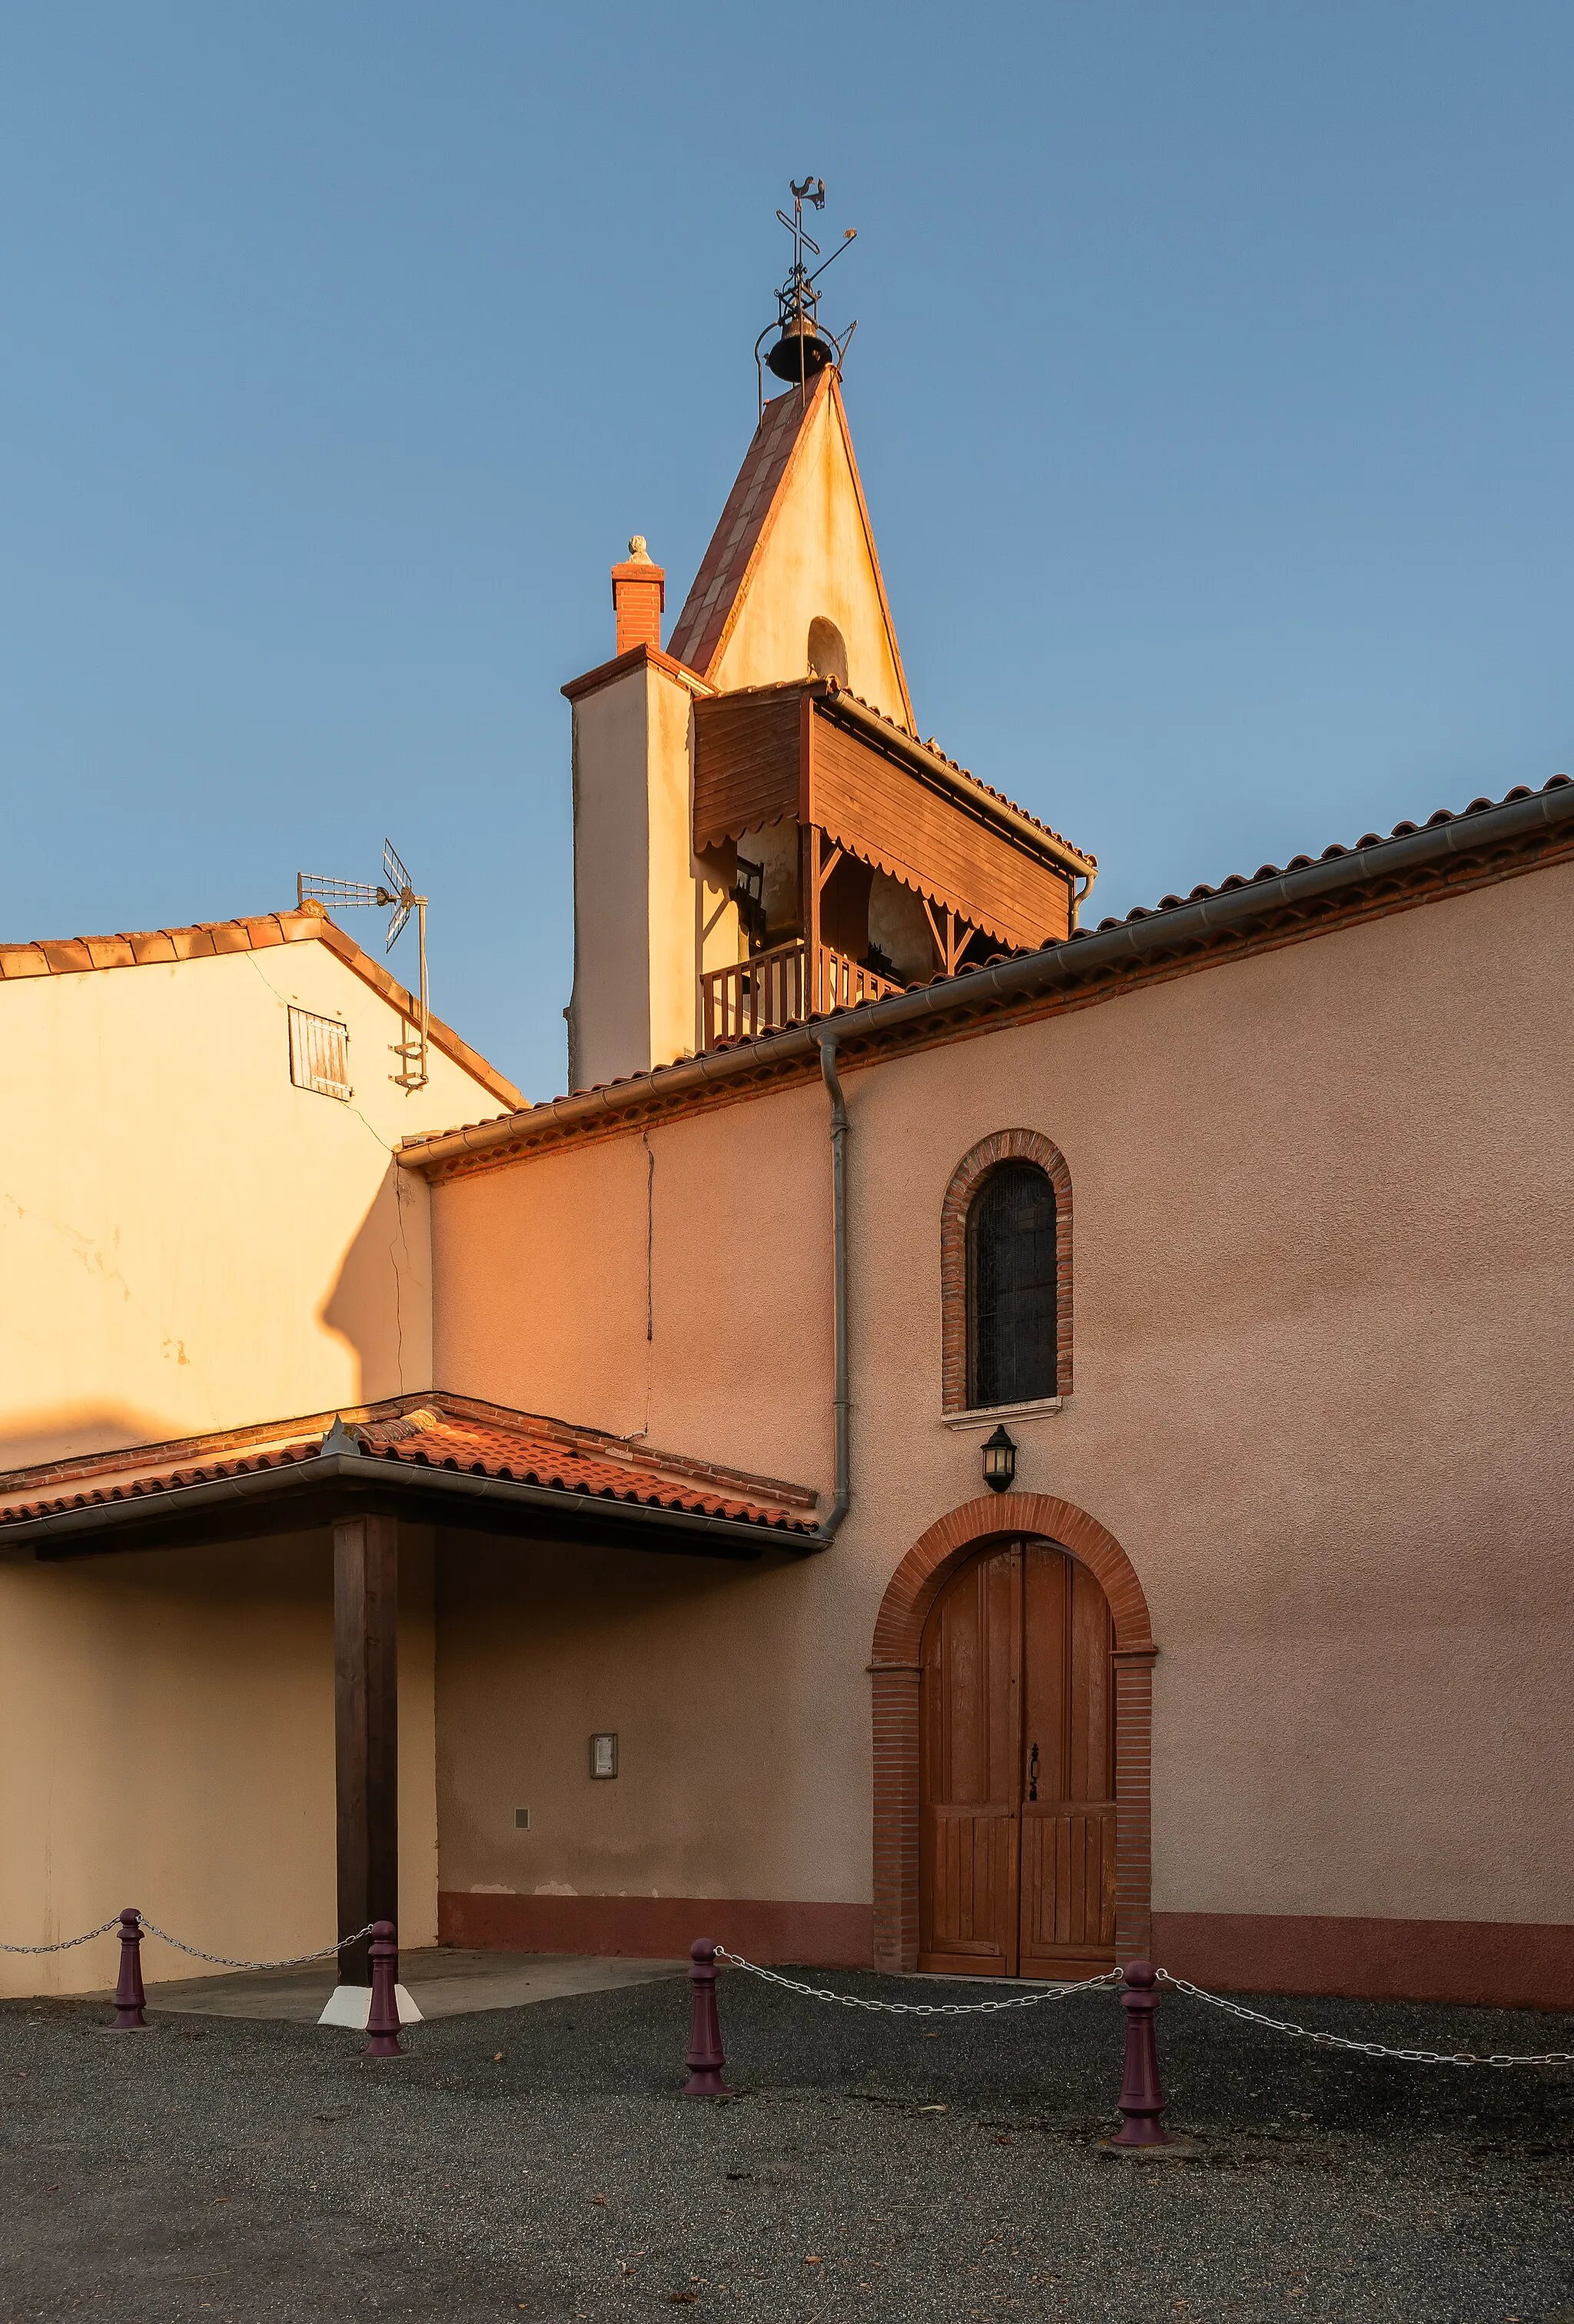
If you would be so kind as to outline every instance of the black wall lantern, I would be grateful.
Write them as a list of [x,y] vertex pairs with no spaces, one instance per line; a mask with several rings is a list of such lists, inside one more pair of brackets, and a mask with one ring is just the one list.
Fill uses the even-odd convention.
[[1017,1452],[1016,1444],[1002,1423],[982,1445],[982,1465],[984,1480],[992,1490],[1002,1493],[1012,1485],[1016,1471]]

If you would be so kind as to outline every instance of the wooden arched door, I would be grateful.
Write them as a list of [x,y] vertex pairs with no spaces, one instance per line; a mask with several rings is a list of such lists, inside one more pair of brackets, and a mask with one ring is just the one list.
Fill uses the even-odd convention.
[[1116,1836],[1112,1628],[1109,1602],[1090,1570],[1046,1541],[1019,1540],[995,1545],[969,1561],[943,1588],[925,1623],[921,1655],[920,1970],[1052,1978],[1089,1974],[1114,1963]]

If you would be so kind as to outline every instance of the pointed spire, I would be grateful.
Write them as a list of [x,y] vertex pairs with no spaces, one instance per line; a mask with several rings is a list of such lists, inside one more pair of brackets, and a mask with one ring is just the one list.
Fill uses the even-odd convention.
[[834,366],[813,379],[803,396],[796,387],[769,401],[669,640],[667,652],[722,689],[800,678],[810,663],[810,630],[816,620],[833,625],[845,641],[851,688],[912,733],[916,729]]

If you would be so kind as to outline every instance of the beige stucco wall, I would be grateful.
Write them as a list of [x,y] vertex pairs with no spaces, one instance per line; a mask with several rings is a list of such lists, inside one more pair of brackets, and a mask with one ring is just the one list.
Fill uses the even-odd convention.
[[[705,1560],[474,1540],[444,1556],[438,1663],[441,1878],[443,1887],[538,1894],[819,1896],[859,1851],[861,1831],[859,1786],[826,1783],[823,1752],[810,1744],[823,1701],[819,1620],[805,1620],[804,1575]],[[620,1735],[619,1778],[591,1780],[588,1739],[607,1729]],[[515,1829],[516,1808],[530,1809],[529,1831]]]
[[[429,1252],[426,1187],[391,1162],[400,1138],[499,1110],[486,1087],[434,1048],[428,1089],[409,1094],[393,1084],[399,1014],[320,942],[188,961],[8,981],[0,989],[6,1072],[0,1126],[0,1271],[5,1314],[0,1339],[0,1469],[364,1401],[430,1384]],[[354,1096],[347,1103],[291,1085],[286,1012],[291,1003],[347,1023]]]
[[[130,1904],[188,1942],[235,1959],[281,1958],[332,1942],[336,1926],[332,1546],[325,1535],[42,1563],[14,1558],[0,1564],[0,1942],[46,1943],[83,1932]],[[435,1942],[437,1855],[432,1536],[418,1527],[401,1544],[400,1620],[400,1931],[404,1945]],[[112,1937],[41,1959],[0,1954],[0,1995],[84,1992],[114,1983],[119,1945]],[[151,1939],[143,1949],[148,1982],[210,1972]]]
[[653,666],[648,669],[649,1014],[650,1062],[667,1062],[693,1052],[697,1045],[696,1011],[705,884],[693,849],[692,758],[692,697],[687,688]]
[[[941,1422],[938,1212],[955,1163],[990,1130],[1019,1125],[1046,1132],[1066,1154],[1075,1189],[1075,1389],[1063,1411],[1017,1424],[1020,1487],[1065,1496],[1111,1529],[1143,1581],[1159,1646],[1154,1753],[1155,1902],[1161,1909],[1552,1922],[1574,1919],[1574,1839],[1551,1807],[1569,1778],[1570,1441],[1555,1418],[1573,1354],[1574,1156],[1567,1103],[1574,871],[1558,868],[1046,1019],[849,1074],[854,1508],[832,1551],[802,1565],[704,1573],[572,1557],[473,1563],[446,1585],[441,1693],[442,1885],[864,1900],[870,1895],[868,1659],[876,1611],[895,1564],[932,1521],[978,1493],[980,1433]],[[435,1192],[436,1365],[443,1384],[828,1488],[831,1476],[829,1182],[824,1094],[804,1086],[653,1130],[653,1339],[644,1340],[647,1161],[637,1134],[457,1180]],[[599,1723],[619,1728],[628,1774],[593,1806],[584,1738]],[[498,1811],[523,1803],[538,1820],[528,1848],[498,1832]]]
[[573,743],[575,970],[570,1010],[570,1076],[575,1087],[594,1086],[693,1053],[696,1037],[697,982],[705,924],[714,917],[719,900],[693,852],[690,690],[652,664],[643,664],[597,688],[574,705]]
[[826,393],[815,415],[777,509],[723,652],[709,675],[720,691],[798,678],[808,671],[808,625],[817,615],[834,622],[847,646],[850,688],[900,724],[906,724],[906,712],[891,632],[881,599],[870,538],[865,529],[842,416],[835,397]]
[[646,798],[649,687],[647,672],[641,667],[595,690],[572,706],[572,756],[575,907],[575,964],[569,1020],[570,1085],[589,1086],[648,1066],[650,1059],[648,979],[649,860]]

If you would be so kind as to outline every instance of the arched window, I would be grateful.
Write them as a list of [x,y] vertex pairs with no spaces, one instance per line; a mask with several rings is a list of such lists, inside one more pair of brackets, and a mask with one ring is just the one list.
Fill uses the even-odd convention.
[[815,616],[808,626],[807,656],[811,674],[824,679],[833,679],[844,690],[849,685],[848,656],[845,642],[838,625],[824,616]]
[[1011,1129],[994,1131],[962,1157],[947,1187],[941,1213],[942,1410],[948,1415],[1068,1396],[1071,1392],[1072,1348],[1072,1183],[1065,1159],[1049,1138],[1036,1130]]
[[1009,1405],[1052,1397],[1056,1393],[1056,1228],[1054,1188],[1045,1171],[1032,1160],[1002,1161],[983,1178],[969,1207],[967,1231],[968,1319],[968,1403],[974,1407]]

